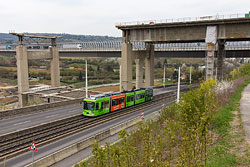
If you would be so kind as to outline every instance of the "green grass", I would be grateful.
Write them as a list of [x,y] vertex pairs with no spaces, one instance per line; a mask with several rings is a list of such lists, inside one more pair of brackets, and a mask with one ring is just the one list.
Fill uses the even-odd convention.
[[0,83],[6,83],[10,85],[17,85],[17,79],[14,79],[4,78],[0,76]]
[[219,140],[211,147],[208,155],[209,157],[208,165],[206,166],[213,167],[230,167],[237,166],[237,164],[242,163],[249,163],[249,159],[247,161],[245,157],[237,157],[234,152],[230,152],[230,149],[233,148],[237,147],[233,141],[232,143],[232,139],[238,137],[230,133],[230,131],[232,128],[230,125],[230,121],[232,121],[235,115],[231,112],[234,111],[239,111],[240,101],[242,95],[241,94],[244,88],[249,84],[250,84],[250,79],[248,79],[237,89],[229,100],[228,104],[220,109],[218,113],[214,116],[213,121],[213,131],[215,131],[219,136]]
[[[165,85],[173,84],[175,83],[171,81],[167,81],[166,80]],[[163,81],[157,81],[161,84],[159,84],[155,86],[159,86],[163,85]]]

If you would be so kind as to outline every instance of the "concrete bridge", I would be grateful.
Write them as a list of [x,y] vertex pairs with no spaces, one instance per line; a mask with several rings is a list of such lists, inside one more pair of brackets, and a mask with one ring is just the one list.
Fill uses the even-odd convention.
[[[250,41],[250,18],[236,18],[208,20],[180,22],[169,23],[163,22],[150,22],[146,24],[120,24],[115,26],[122,31],[123,42],[122,47],[121,76],[121,89],[130,90],[132,87],[132,60],[136,58],[136,70],[139,74],[137,76],[137,87],[140,87],[142,82],[142,68],[144,60],[145,62],[145,76],[146,86],[153,86],[154,82],[154,71],[155,45],[165,43],[185,43],[204,42],[208,45],[205,52],[207,60],[206,67],[206,78],[214,78],[214,60],[216,52],[216,44],[217,46],[217,56],[218,78],[223,79],[223,60],[225,57],[225,43],[228,41]],[[146,50],[142,52],[140,51],[134,51],[132,45],[133,42],[144,42],[146,46]]]
[[[51,36],[26,34],[10,33],[19,37],[19,44],[15,50],[4,50],[0,51],[0,55],[16,55],[17,63],[19,100],[21,105],[26,99],[23,93],[27,91],[29,87],[28,78],[28,60],[33,59],[51,59],[51,73],[52,87],[56,87],[60,86],[59,56],[63,57],[80,56],[93,57],[121,57],[120,66],[120,90],[132,90],[132,61],[136,60],[136,88],[142,87],[143,73],[142,67],[145,61],[145,76],[146,86],[154,86],[154,59],[156,56],[161,57],[206,57],[207,61],[206,66],[206,78],[214,78],[214,60],[217,56],[218,75],[219,79],[223,79],[223,59],[226,57],[249,57],[250,23],[250,18],[233,18],[225,19],[207,20],[171,23],[159,22],[150,22],[147,24],[121,24],[115,26],[122,31],[122,42],[117,41],[98,43],[81,43],[77,49],[66,48],[56,44],[56,40],[59,36]],[[35,38],[44,38],[51,39],[51,46],[46,50],[28,50],[23,41],[24,37]],[[226,46],[226,42],[233,42],[234,41],[248,41],[247,45]],[[201,45],[197,45],[199,42]]]
[[[122,42],[118,41],[107,41],[105,42],[93,42],[73,43],[69,43],[59,44],[59,57],[101,57],[108,58],[112,57],[121,58],[121,48]],[[170,43],[168,44],[156,44],[154,49],[155,53],[155,57],[182,58],[206,58],[207,44],[205,43]],[[225,48],[225,58],[245,58],[250,57],[250,42],[244,42],[228,42]],[[42,52],[48,52],[48,49],[28,49],[29,54],[28,55],[31,59],[35,59],[48,58],[46,57],[39,57],[37,53]],[[0,55],[9,56],[16,56],[16,49],[0,49]],[[146,51],[145,43],[132,43],[133,51]],[[215,57],[217,57],[218,49],[218,44],[215,48]],[[77,45],[84,46],[81,48],[76,48]],[[64,45],[69,47],[63,48]],[[35,55],[36,56],[30,56]]]

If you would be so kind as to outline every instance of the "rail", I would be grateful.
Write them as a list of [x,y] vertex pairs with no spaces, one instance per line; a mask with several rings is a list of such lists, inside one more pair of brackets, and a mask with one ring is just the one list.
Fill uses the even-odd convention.
[[[88,118],[84,117],[80,114],[78,115],[72,116],[40,125],[32,127],[22,130],[1,135],[0,138],[0,160],[5,158],[8,159],[28,151],[27,147],[28,148],[33,139],[36,141],[37,146],[41,146],[52,142],[70,135],[77,133],[86,129],[103,123],[116,118],[138,111],[140,111],[149,107],[157,104],[163,101],[169,100],[171,101],[175,100],[176,96],[176,92],[170,92],[154,96],[153,100],[148,102],[143,103],[123,109],[119,112],[114,112],[94,118]],[[182,90],[183,92],[188,91],[188,88]]]

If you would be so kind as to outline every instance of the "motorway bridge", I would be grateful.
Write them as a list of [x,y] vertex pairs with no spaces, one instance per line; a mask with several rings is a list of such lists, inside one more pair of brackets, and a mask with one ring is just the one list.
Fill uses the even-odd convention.
[[[109,58],[113,57],[120,58],[121,56],[121,49],[122,41],[106,41],[104,42],[88,42],[72,43],[68,43],[58,44],[59,48],[59,56],[62,57],[102,57]],[[159,44],[155,44],[155,56],[158,57],[186,58],[206,58],[207,43],[179,43]],[[227,42],[225,47],[226,53],[226,58],[245,58],[250,57],[250,45],[249,41],[242,41],[240,42]],[[133,51],[145,51],[146,49],[145,43],[139,42],[133,42]],[[0,49],[0,55],[9,56],[16,56],[16,49]],[[48,46],[48,44],[39,44],[41,45],[33,44],[28,44],[31,46],[38,46],[42,49],[28,49],[29,52],[35,52],[44,50],[45,51],[49,49],[43,49],[42,50],[43,46]],[[217,57],[218,45],[215,50],[215,55]],[[39,59],[39,57],[36,58]]]
[[[206,78],[214,78],[214,61],[217,57],[218,79],[223,79],[223,64],[224,58],[235,57],[241,58],[246,57],[250,57],[250,48],[249,44],[250,36],[250,18],[236,16],[236,17],[222,18],[215,17],[213,20],[193,20],[174,22],[156,22],[129,24],[120,24],[115,26],[122,31],[122,41],[82,43],[76,44],[75,47],[60,47],[55,40],[61,36],[54,36],[35,34],[11,33],[10,34],[17,36],[20,44],[16,47],[16,51],[12,50],[1,50],[0,55],[16,55],[18,76],[19,103],[23,106],[27,99],[23,93],[29,91],[28,72],[28,60],[35,59],[51,59],[51,87],[60,87],[60,78],[59,57],[121,57],[120,66],[120,90],[132,90],[132,62],[136,60],[136,88],[141,88],[143,79],[142,69],[145,64],[145,86],[154,86],[154,57],[177,57],[190,58],[188,57],[206,58]],[[35,38],[50,39],[51,43],[46,50],[30,50],[28,45],[24,43],[24,38]]]

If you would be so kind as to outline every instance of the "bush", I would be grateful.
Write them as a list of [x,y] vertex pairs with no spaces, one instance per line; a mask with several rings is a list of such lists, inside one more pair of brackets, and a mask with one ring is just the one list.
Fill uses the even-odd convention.
[[239,69],[235,69],[232,71],[231,71],[229,75],[230,75],[230,77],[234,80],[243,76],[248,75],[250,74],[250,64],[246,63],[242,65],[241,65]]
[[210,138],[209,129],[211,121],[216,109],[215,94],[214,87],[215,89],[216,84],[214,80],[207,80],[206,82],[202,83],[200,88],[191,91],[183,95],[178,105],[176,103],[161,111],[161,115],[158,121],[149,120],[146,122],[140,122],[139,130],[134,132],[130,135],[124,130],[120,131],[119,135],[122,140],[119,144],[111,146],[108,142],[104,147],[100,147],[99,143],[95,141],[92,145],[93,149],[93,157],[91,160],[91,166],[99,167],[110,166],[118,166],[122,167],[129,166],[135,166],[139,167],[150,166],[154,167],[163,166],[205,166],[207,158],[207,147],[210,142]]

